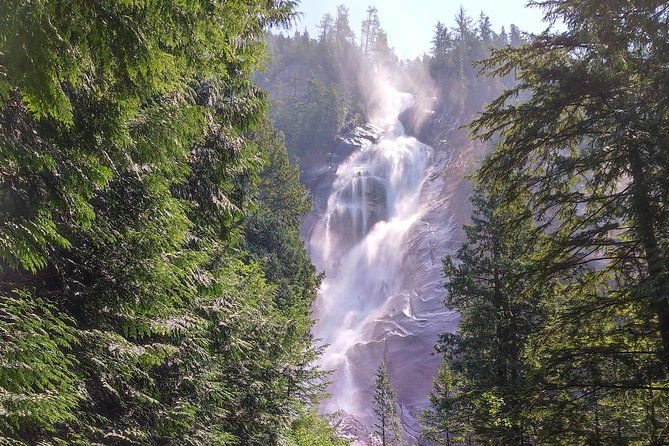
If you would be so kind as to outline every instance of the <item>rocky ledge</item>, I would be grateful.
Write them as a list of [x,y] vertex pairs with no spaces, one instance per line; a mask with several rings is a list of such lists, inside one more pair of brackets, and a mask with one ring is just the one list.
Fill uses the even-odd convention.
[[332,422],[337,431],[340,436],[350,441],[351,441],[351,446],[381,446],[382,442],[379,436],[368,426],[364,424],[351,415],[343,411],[338,411],[334,416]]

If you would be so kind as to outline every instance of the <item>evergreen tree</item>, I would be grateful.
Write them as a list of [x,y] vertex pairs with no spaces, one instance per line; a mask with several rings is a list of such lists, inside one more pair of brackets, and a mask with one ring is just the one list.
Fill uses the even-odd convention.
[[378,422],[375,426],[377,432],[381,438],[383,446],[392,445],[403,445],[401,429],[396,399],[396,392],[390,381],[388,373],[384,364],[382,362],[377,370],[375,385],[375,390],[372,402],[373,411],[377,418]]
[[[544,240],[539,249],[528,257],[535,271],[533,286],[539,289],[545,282],[559,281],[563,288],[549,304],[546,327],[534,336],[528,360],[536,365],[532,385],[533,416],[539,427],[534,441],[543,444],[661,444],[667,437],[661,427],[667,424],[669,348],[668,258],[666,157],[663,145],[668,96],[663,67],[666,63],[669,21],[666,5],[661,3],[583,0],[564,0],[538,3],[547,8],[547,17],[565,22],[567,30],[535,37],[529,45],[495,51],[485,66],[496,75],[518,72],[519,84],[498,98],[473,125],[474,132],[484,139],[500,136],[502,141],[481,170],[481,179],[492,188],[508,190],[501,206],[511,210],[520,191],[531,191],[528,208],[539,225],[535,236]],[[519,97],[528,99],[519,104],[514,99]]]
[[369,57],[372,53],[375,47],[380,27],[380,24],[378,16],[378,11],[374,6],[369,6],[367,10],[367,18],[362,22],[361,29],[361,48],[365,57]]
[[509,38],[511,47],[512,46],[520,46],[523,41],[520,30],[516,25],[512,24],[510,26],[510,34]]
[[460,6],[459,10],[455,17],[455,25],[456,25],[453,29],[456,41],[466,42],[474,37],[474,30],[472,22],[472,18],[468,15],[463,6]]
[[[361,123],[362,118],[361,83],[359,73],[366,70],[360,49],[347,38],[341,41],[336,41],[331,16],[325,16],[323,25],[331,28],[326,39],[324,34],[318,41],[290,38],[268,34],[267,41],[273,62],[259,81],[270,93],[271,108],[270,113],[274,125],[284,133],[291,160],[324,158],[332,152],[338,135]],[[349,30],[347,12],[340,10],[338,17],[340,28]]]
[[498,36],[499,46],[501,47],[505,46],[509,44],[509,40],[508,35],[504,26],[503,25]]
[[[0,22],[0,63],[4,74],[0,82],[0,199],[3,211],[0,227],[0,334],[0,444],[37,444],[174,445],[279,444],[296,435],[291,426],[300,418],[311,419],[307,408],[322,387],[322,376],[312,365],[319,351],[311,345],[309,309],[319,281],[298,238],[297,221],[308,205],[289,165],[282,142],[261,125],[266,107],[263,94],[250,78],[263,54],[263,33],[268,26],[286,24],[293,18],[294,2],[190,2],[166,5],[153,2],[4,2]],[[273,220],[275,239],[266,239],[263,224],[254,224],[253,212],[291,205]],[[263,168],[263,162],[290,174],[280,190]],[[286,264],[283,270],[260,256],[269,250]]]
[[493,36],[492,26],[489,17],[482,12],[480,13],[478,24],[478,31],[479,35],[484,42],[489,42],[492,40]]
[[319,37],[319,41],[323,42],[330,38],[333,34],[334,20],[331,14],[327,13],[321,18],[318,26],[317,26],[320,30]]
[[[474,27],[472,18],[468,16],[462,6],[455,17],[455,26],[449,30],[442,22],[437,22],[432,40],[431,56],[427,61],[430,74],[435,81],[448,112],[456,119],[469,120],[486,104],[502,91],[505,84],[513,85],[513,76],[506,76],[500,81],[479,76],[475,66],[477,61],[484,59],[490,54],[491,49],[501,45],[508,45],[507,41],[501,42],[492,30],[489,18],[482,13],[479,19],[478,30]],[[467,138],[463,133],[460,138]]]
[[336,18],[334,24],[334,29],[335,37],[336,41],[342,44],[349,44],[353,45],[355,40],[355,34],[350,26],[349,19],[349,13],[348,9],[343,5],[338,5]]
[[[457,254],[457,263],[451,258],[445,259],[445,273],[447,280],[447,303],[449,307],[458,310],[461,318],[457,334],[446,334],[442,336],[439,347],[448,363],[432,397],[433,418],[446,417],[440,422],[432,422],[432,427],[438,426],[452,418],[456,419],[466,415],[465,427],[461,427],[463,437],[470,429],[479,443],[486,444],[528,444],[523,420],[524,392],[530,368],[523,360],[522,354],[529,336],[537,330],[541,317],[537,291],[528,292],[527,274],[524,257],[531,250],[532,224],[522,217],[527,214],[522,207],[515,207],[514,212],[504,211],[499,207],[500,197],[479,188],[471,199],[474,209],[471,225],[465,226],[467,240]],[[452,396],[449,368],[459,377],[459,395],[467,401],[460,401]],[[545,283],[544,292],[550,287]]]
[[430,406],[422,412],[420,417],[421,427],[421,439],[438,444],[449,446],[463,443],[471,438],[470,427],[467,418],[469,410],[466,395],[462,395],[462,389],[458,386],[456,374],[450,368],[446,359],[433,382],[433,390],[429,397]]
[[439,21],[438,21],[435,27],[434,35],[432,39],[432,43],[431,54],[435,59],[440,59],[445,57],[448,53],[451,48],[452,40],[450,33],[447,28],[446,25]]

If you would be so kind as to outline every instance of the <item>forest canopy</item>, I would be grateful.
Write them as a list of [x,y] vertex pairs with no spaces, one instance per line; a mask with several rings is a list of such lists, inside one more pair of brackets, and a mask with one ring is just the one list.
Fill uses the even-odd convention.
[[[338,137],[371,119],[376,100],[370,86],[380,73],[392,73],[397,88],[431,99],[440,118],[420,134],[429,143],[446,141],[438,151],[475,143],[487,152],[471,182],[471,216],[461,248],[444,260],[445,304],[461,314],[458,333],[443,333],[436,348],[444,360],[422,419],[422,440],[447,445],[666,445],[669,434],[669,165],[666,134],[669,127],[669,8],[665,2],[632,0],[534,0],[553,27],[538,35],[527,35],[514,25],[496,32],[484,12],[474,19],[461,7],[452,24],[436,22],[429,52],[415,60],[398,60],[374,5],[360,24],[351,24],[345,5],[321,18],[317,35],[284,33],[297,19],[298,2],[290,0],[197,0],[170,2],[123,0],[4,0],[0,8],[0,443],[12,445],[345,445],[318,409],[328,376],[316,366],[321,349],[312,335],[311,309],[321,280],[301,240],[301,223],[313,204],[299,173],[310,162],[331,166]],[[377,412],[398,442],[395,396],[384,366],[378,372]]]
[[435,382],[431,409],[425,414],[429,435],[442,444],[522,444],[566,445],[581,444],[662,445],[669,439],[669,324],[667,180],[667,47],[669,40],[669,10],[665,2],[572,0],[533,2],[544,8],[547,18],[565,23],[565,30],[549,30],[519,46],[496,49],[480,66],[493,77],[515,74],[518,82],[495,99],[470,124],[471,135],[494,146],[476,175],[477,188],[472,201],[474,212],[464,246],[445,263],[447,303],[462,314],[457,334],[444,334],[438,347],[448,362]]
[[0,443],[22,445],[122,445],[307,444],[316,435],[320,444],[339,444],[325,421],[315,414],[312,401],[320,392],[323,376],[312,364],[318,353],[310,334],[310,308],[319,280],[299,237],[298,223],[309,207],[309,198],[288,160],[283,138],[268,123],[266,95],[251,78],[265,54],[264,34],[269,28],[287,26],[296,17],[295,1],[90,2],[45,0],[36,2],[6,1],[0,7],[0,256]]

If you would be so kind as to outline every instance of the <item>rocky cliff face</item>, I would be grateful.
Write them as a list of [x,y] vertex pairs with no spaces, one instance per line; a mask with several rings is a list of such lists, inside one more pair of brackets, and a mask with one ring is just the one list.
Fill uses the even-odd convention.
[[[370,407],[376,370],[381,360],[385,363],[398,394],[403,426],[409,438],[418,436],[418,415],[427,405],[427,397],[442,359],[433,350],[440,333],[456,330],[458,316],[443,305],[442,258],[455,252],[463,239],[461,227],[469,217],[469,186],[464,176],[472,171],[472,161],[482,150],[464,139],[462,132],[437,101],[420,101],[398,115],[404,125],[369,127],[357,130],[343,138],[329,164],[311,165],[303,173],[303,178],[315,196],[316,207],[305,223],[304,236],[312,252],[315,262],[328,275],[313,312],[319,320],[315,334],[331,344],[324,357],[324,366],[338,369],[333,375],[332,398],[327,409],[331,411],[344,409],[358,425],[372,425],[374,421]],[[428,146],[405,134],[404,127],[423,140]],[[362,444],[374,444],[365,434],[357,440]]]
[[350,441],[352,446],[382,446],[382,441],[372,428],[344,411],[340,411],[336,413],[332,422],[340,436]]

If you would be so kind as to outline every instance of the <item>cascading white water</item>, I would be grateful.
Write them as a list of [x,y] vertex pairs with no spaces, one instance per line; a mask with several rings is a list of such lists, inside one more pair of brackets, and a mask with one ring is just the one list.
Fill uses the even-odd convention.
[[[381,358],[368,358],[376,364],[360,364],[353,358],[358,348],[385,338],[401,328],[392,324],[380,324],[380,320],[389,314],[388,305],[397,305],[397,296],[406,291],[403,287],[403,246],[407,233],[425,211],[420,199],[421,191],[433,159],[433,149],[412,137],[406,136],[402,125],[397,118],[398,114],[413,102],[411,95],[387,89],[385,93],[387,104],[380,118],[372,122],[382,129],[383,135],[377,143],[370,144],[355,152],[339,166],[325,212],[312,229],[309,242],[315,264],[326,273],[314,310],[317,322],[314,328],[314,335],[328,345],[322,357],[322,368],[334,371],[327,409],[331,411],[342,409],[349,413],[363,417],[369,416],[369,392],[363,396],[359,385],[361,373],[369,374],[363,381],[373,380],[373,371]],[[407,303],[400,310],[405,318],[413,318],[411,305]]]

